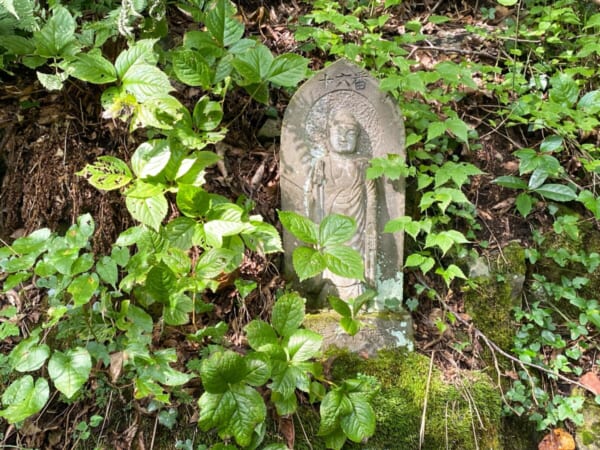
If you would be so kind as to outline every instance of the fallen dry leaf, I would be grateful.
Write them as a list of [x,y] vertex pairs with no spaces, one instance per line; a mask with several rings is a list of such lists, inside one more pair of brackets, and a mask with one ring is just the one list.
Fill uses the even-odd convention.
[[585,386],[596,395],[600,395],[600,379],[596,373],[592,372],[587,372],[579,378],[579,382]]
[[538,450],[575,450],[575,442],[572,436],[568,432],[563,429],[558,428],[554,430],[545,436],[538,446]]

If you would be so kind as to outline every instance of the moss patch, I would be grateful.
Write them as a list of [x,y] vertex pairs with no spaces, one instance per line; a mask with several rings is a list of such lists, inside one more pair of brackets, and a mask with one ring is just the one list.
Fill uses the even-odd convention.
[[[424,355],[396,350],[381,351],[378,358],[366,360],[349,353],[341,353],[336,357],[332,367],[332,373],[335,379],[347,378],[359,373],[376,376],[383,387],[373,402],[378,424],[375,434],[366,444],[347,444],[346,448],[381,450],[390,449],[409,449],[418,448],[422,414],[425,402],[430,360]],[[437,450],[446,448],[459,450],[482,449],[503,449],[499,436],[501,421],[501,399],[495,387],[486,375],[476,372],[462,373],[452,382],[443,380],[440,371],[434,368],[430,379],[425,424],[425,437],[423,449]],[[325,449],[323,442],[314,437],[318,428],[318,418],[313,411],[306,409],[300,413],[296,428],[296,448],[301,450],[310,448],[302,434],[301,422],[308,435],[313,449]]]
[[465,306],[467,313],[471,316],[476,327],[503,349],[508,350],[512,347],[513,339],[516,328],[513,318],[513,308],[521,305],[521,295],[526,273],[525,252],[518,242],[512,242],[503,249],[502,255],[498,255],[490,264],[490,274],[477,276],[472,280],[476,283],[471,287],[465,289]]

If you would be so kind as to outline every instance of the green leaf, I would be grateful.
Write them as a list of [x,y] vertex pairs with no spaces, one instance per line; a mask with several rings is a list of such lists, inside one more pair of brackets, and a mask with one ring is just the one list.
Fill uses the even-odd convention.
[[444,134],[447,128],[447,124],[443,122],[433,122],[429,124],[427,134],[427,142],[428,142]]
[[552,135],[545,138],[542,142],[540,146],[540,151],[549,153],[557,151],[562,148],[563,142],[563,137],[556,135]]
[[435,261],[432,257],[425,256],[418,253],[414,253],[409,255],[406,260],[405,267],[419,267],[424,274],[425,274],[434,267]]
[[38,370],[43,365],[50,355],[50,348],[45,344],[39,344],[39,332],[34,332],[29,338],[22,341],[13,348],[9,355],[9,362],[12,368],[19,372],[28,372]]
[[500,5],[509,7],[514,5],[517,4],[518,0],[497,0]]
[[87,273],[79,276],[72,281],[67,289],[68,292],[72,295],[74,304],[76,307],[81,306],[89,302],[99,285],[99,279],[97,274],[93,273],[91,274]]
[[195,270],[196,276],[200,278],[213,278],[226,271],[227,268],[236,255],[232,250],[221,248],[214,248],[204,252],[198,261]]
[[319,242],[320,246],[326,246],[343,243],[351,239],[356,232],[356,224],[355,220],[349,217],[337,214],[331,214],[324,218],[319,227]]
[[328,297],[328,301],[333,309],[339,314],[344,317],[352,317],[352,312],[347,302],[337,297],[331,296]]
[[223,393],[215,393],[205,392],[198,401],[200,409],[200,415],[198,423],[201,429],[205,431],[216,427],[222,439],[233,436],[239,446],[245,447],[250,444],[256,426],[264,421],[266,416],[266,409],[264,401],[258,392],[250,386],[236,384]]
[[223,111],[220,102],[211,101],[208,96],[203,96],[196,104],[193,111],[193,118],[194,126],[203,131],[211,131],[218,127],[221,123],[223,116]]
[[350,247],[338,245],[339,246],[332,246],[327,248],[323,255],[325,259],[326,267],[332,272],[337,275],[351,279],[364,280],[364,267],[362,257],[358,251]]
[[199,52],[191,50],[182,50],[173,53],[173,68],[178,79],[182,82],[190,86],[198,86],[206,88],[209,88],[211,84],[211,73],[209,65]]
[[76,56],[74,60],[70,61],[68,66],[70,75],[81,80],[96,84],[106,84],[117,80],[117,73],[112,63],[106,59],[98,52],[91,52],[87,54],[82,53]]
[[544,170],[540,168],[534,170],[530,177],[528,185],[528,189],[534,190],[542,186],[548,177],[548,173]]
[[457,163],[451,161],[447,161],[440,167],[439,167],[435,173],[435,188],[439,187],[451,180],[455,183],[456,187],[460,188],[469,181],[469,178],[474,175],[479,175],[483,173],[482,171],[472,164],[463,162]]
[[547,184],[535,189],[535,192],[547,199],[561,202],[565,202],[575,200],[577,196],[576,192],[569,187],[564,185],[556,184]]
[[517,196],[515,203],[517,211],[525,218],[531,212],[533,205],[534,200],[533,197],[526,193],[522,193]]
[[300,246],[293,250],[292,259],[293,266],[301,282],[302,281],[320,274],[326,267],[326,258],[313,248]]
[[2,402],[5,407],[0,413],[0,417],[4,417],[10,424],[20,422],[42,410],[49,397],[49,389],[48,382],[43,378],[36,379],[35,384],[32,376],[26,375],[16,380],[10,384],[2,394]]
[[430,233],[426,239],[425,248],[429,248],[437,246],[441,249],[444,255],[454,244],[463,244],[469,242],[462,233],[456,230],[447,230],[439,233]]
[[527,189],[528,187],[527,183],[522,179],[518,177],[512,176],[500,176],[493,180],[493,182],[501,186],[514,189]]
[[127,164],[118,158],[110,156],[101,156],[92,164],[86,165],[77,175],[86,177],[92,186],[101,190],[112,190],[117,189],[126,185],[132,180],[132,174]]
[[279,211],[278,213],[280,221],[285,229],[297,238],[304,242],[311,244],[317,244],[318,240],[318,230],[317,225],[307,218],[291,211]]
[[251,353],[245,357],[246,366],[247,368],[243,380],[244,382],[253,386],[262,386],[267,382],[271,374],[271,369],[268,356],[260,353]]
[[154,50],[154,46],[159,39],[141,39],[132,44],[129,49],[122,51],[117,58],[115,62],[115,66],[119,79],[123,80],[124,77],[127,72],[133,65],[140,64],[144,64],[153,65],[157,63],[158,59],[158,55]]
[[145,142],[138,146],[131,159],[131,165],[134,173],[142,179],[159,175],[167,165],[171,156],[171,150],[168,141],[161,139],[159,140],[153,140]]
[[57,389],[69,399],[73,397],[82,387],[89,377],[92,365],[91,357],[86,349],[81,347],[75,347],[63,353],[59,351],[54,352],[48,364],[48,373]]
[[270,346],[278,345],[278,338],[272,326],[261,320],[252,320],[244,329],[248,342],[251,348],[257,351],[261,351]]
[[242,233],[242,236],[247,247],[252,250],[261,254],[268,254],[283,251],[281,237],[278,231],[273,225],[263,222],[251,221],[252,228]]
[[112,258],[108,256],[103,256],[96,264],[96,271],[102,281],[116,287],[118,279],[118,269],[117,264]]
[[274,329],[280,336],[287,337],[292,335],[301,325],[304,319],[305,311],[305,300],[296,293],[286,293],[277,300],[273,308],[271,322]]
[[360,330],[362,325],[360,321],[349,317],[341,317],[340,324],[342,328],[347,333],[351,336],[356,335]]
[[38,79],[44,88],[50,91],[57,91],[63,89],[63,83],[67,77],[66,73],[48,74],[37,71],[36,74]]
[[246,374],[247,368],[246,364],[242,356],[232,351],[227,350],[213,353],[209,358],[203,360],[200,372],[203,385],[206,391],[212,393],[224,393],[233,385],[241,382]]
[[286,346],[292,360],[298,362],[306,361],[320,354],[323,337],[314,331],[305,329],[298,329],[290,336]]
[[272,62],[267,75],[268,81],[284,87],[293,87],[298,85],[303,78],[304,80],[307,69],[307,59],[297,54],[288,53],[277,56]]
[[549,97],[551,101],[557,103],[562,106],[570,109],[578,100],[580,91],[576,81],[573,79],[572,75],[564,73],[559,73],[550,79],[551,88],[549,91]]
[[[295,392],[285,398],[281,393],[274,391],[271,394],[271,402],[275,405],[278,416],[283,416],[293,414],[297,409],[298,404],[297,399]],[[284,450],[288,450],[288,446],[284,446]]]
[[39,229],[26,236],[16,239],[11,245],[12,250],[19,254],[33,254],[38,255],[45,249],[52,234],[51,230],[47,228]]
[[244,86],[263,82],[268,79],[271,66],[273,62],[273,57],[270,51],[266,46],[260,44],[255,47],[250,49],[246,52],[238,55],[236,57],[232,62],[233,66],[243,79],[241,85]]
[[142,103],[156,97],[167,96],[172,89],[170,82],[166,74],[159,69],[153,66],[141,63],[132,65],[123,76],[122,83],[123,88],[128,92],[134,95],[138,102]]
[[457,139],[462,142],[467,143],[468,141],[468,133],[469,129],[466,123],[460,119],[454,119],[450,118],[445,121],[446,126],[448,130],[452,132]]
[[193,238],[197,223],[195,220],[187,217],[179,217],[169,222],[165,227],[166,236],[171,245],[182,250],[189,250],[193,244]]
[[441,275],[445,282],[449,288],[451,281],[457,278],[465,279],[467,278],[461,269],[457,266],[451,263],[447,269],[438,268],[435,273]]
[[244,25],[233,17],[235,10],[232,6],[229,0],[217,0],[214,6],[209,12],[206,17],[206,27],[210,33],[221,46],[231,46],[242,38],[244,31]]
[[163,193],[152,197],[139,199],[138,198],[126,197],[126,205],[133,218],[155,230],[158,230],[162,220],[166,217],[168,210],[168,203]]
[[352,413],[353,410],[353,406],[348,396],[344,394],[341,388],[335,388],[326,394],[321,403],[320,408],[321,423],[319,428],[318,435],[322,436],[333,432],[338,428],[339,420],[342,417]]
[[294,365],[291,365],[284,361],[273,361],[272,382],[269,386],[272,391],[280,393],[285,398],[291,396],[297,388],[305,392],[310,391],[310,380],[306,372],[300,368]]
[[76,22],[67,9],[61,6],[56,6],[53,11],[53,14],[40,31],[34,32],[33,37],[37,50],[37,55],[47,58],[75,55],[77,49],[76,41],[74,35],[76,27]]
[[191,298],[184,294],[175,294],[169,296],[168,304],[163,308],[163,316],[166,324],[176,326],[188,323],[189,319],[189,314],[194,310],[194,305]]
[[340,419],[340,424],[342,429],[348,438],[354,442],[360,442],[374,434],[376,422],[374,412],[372,407],[364,396],[359,393],[353,393],[348,396],[352,405],[352,411],[350,414],[342,415]]
[[223,244],[223,238],[229,236],[234,236],[239,234],[244,231],[248,230],[250,224],[236,220],[210,220],[204,224],[204,230],[207,244],[217,248],[220,248]]

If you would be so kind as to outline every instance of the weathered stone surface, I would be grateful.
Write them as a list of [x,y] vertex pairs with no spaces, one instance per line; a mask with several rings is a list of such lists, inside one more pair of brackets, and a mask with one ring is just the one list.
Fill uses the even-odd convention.
[[[349,244],[363,255],[366,283],[345,279],[326,271],[320,279],[304,283],[300,288],[312,301],[308,307],[322,307],[325,296],[334,294],[344,299],[356,297],[368,286],[378,291],[373,308],[381,311],[387,303],[398,304],[402,299],[403,233],[384,233],[383,229],[388,220],[404,215],[404,180],[392,181],[386,179],[366,180],[366,169],[371,158],[395,154],[404,158],[404,128],[399,109],[392,99],[380,91],[376,80],[363,70],[344,60],[340,60],[319,73],[301,87],[291,100],[284,116],[281,139],[281,185],[282,209],[298,212],[318,223],[327,215],[335,213],[354,217],[359,230]],[[294,248],[300,244],[285,231],[284,238],[286,276],[294,278],[291,259]]]
[[327,349],[333,346],[351,351],[355,353],[364,354],[375,357],[378,351],[384,349],[403,349],[411,351],[414,349],[414,342],[412,324],[412,319],[409,313],[401,312],[402,313],[381,312],[364,314],[357,318],[364,324],[361,330],[354,336],[348,335],[339,325],[340,316],[334,312],[327,311],[319,313],[306,315],[304,326],[317,332],[323,337],[323,348]]

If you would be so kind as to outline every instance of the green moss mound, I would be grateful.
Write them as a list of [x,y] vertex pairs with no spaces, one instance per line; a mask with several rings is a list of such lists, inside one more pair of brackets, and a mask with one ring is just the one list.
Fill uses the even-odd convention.
[[[499,436],[501,421],[501,399],[495,387],[486,375],[478,372],[460,373],[452,380],[444,380],[439,370],[434,367],[429,378],[430,359],[424,355],[396,350],[381,351],[378,358],[365,360],[353,354],[341,353],[336,355],[332,367],[332,373],[335,379],[347,378],[359,373],[375,376],[380,380],[382,387],[373,404],[377,419],[377,428],[374,436],[362,444],[349,443],[343,448],[377,450],[416,449],[419,445],[419,436],[424,406],[426,402],[424,450],[454,449],[459,450],[482,449],[503,449]],[[296,419],[296,449],[325,449],[324,443],[315,437],[318,427],[318,418],[315,412],[306,407]],[[311,442],[308,446],[305,432]]]

